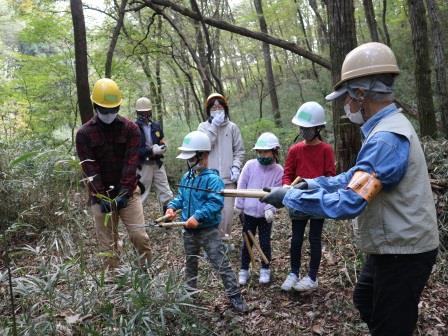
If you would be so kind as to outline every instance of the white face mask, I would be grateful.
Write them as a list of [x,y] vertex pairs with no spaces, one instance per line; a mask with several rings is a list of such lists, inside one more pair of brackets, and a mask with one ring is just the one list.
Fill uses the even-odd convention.
[[107,124],[111,124],[116,118],[118,114],[118,112],[113,114],[102,114],[97,112],[98,117],[103,123]]
[[187,160],[187,164],[190,170],[192,170],[196,172],[203,170],[203,168],[199,162],[196,160],[199,160],[195,157],[192,158]]
[[215,118],[216,117],[221,117],[221,118],[225,116],[225,110],[223,109],[218,109],[220,110],[215,110],[210,112],[211,116]]
[[349,103],[344,105],[344,110],[346,115],[351,122],[355,124],[361,125],[365,123],[365,121],[363,117],[360,108],[357,112],[353,113],[352,113],[350,109],[350,105]]

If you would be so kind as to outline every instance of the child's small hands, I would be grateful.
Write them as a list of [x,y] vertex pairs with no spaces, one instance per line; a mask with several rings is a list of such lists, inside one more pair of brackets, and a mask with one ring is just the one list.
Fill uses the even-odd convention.
[[199,223],[194,216],[192,216],[186,221],[185,228],[190,229],[194,229],[198,227],[199,225]]
[[265,218],[267,222],[268,223],[272,223],[274,219],[274,211],[271,209],[266,209],[264,213]]
[[169,208],[168,208],[165,213],[165,215],[169,221],[170,219],[171,221],[175,219],[177,215],[175,211],[173,210],[175,209]]

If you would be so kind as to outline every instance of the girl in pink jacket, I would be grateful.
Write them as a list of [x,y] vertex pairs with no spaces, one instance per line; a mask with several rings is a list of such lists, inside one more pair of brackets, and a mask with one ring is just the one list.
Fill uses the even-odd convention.
[[[281,182],[283,174],[283,167],[278,163],[278,149],[280,148],[279,139],[273,134],[268,132],[260,135],[253,149],[257,151],[257,158],[248,161],[243,168],[238,183],[237,189],[262,189],[266,187],[274,187],[281,186]],[[235,211],[241,218],[243,225],[243,232],[247,233],[250,230],[255,237],[258,228],[259,242],[262,250],[270,263],[271,257],[271,232],[275,209],[272,205],[261,203],[258,199],[237,197],[235,201]],[[249,267],[250,261],[250,257],[243,238],[243,243],[241,255],[241,269],[239,273],[239,281],[240,285],[246,285],[250,275]],[[260,271],[259,283],[266,284],[270,282],[270,265],[263,262]]]

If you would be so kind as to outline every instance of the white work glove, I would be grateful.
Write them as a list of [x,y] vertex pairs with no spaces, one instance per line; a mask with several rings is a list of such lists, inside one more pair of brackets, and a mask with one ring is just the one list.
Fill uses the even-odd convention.
[[153,156],[154,155],[161,155],[165,153],[166,151],[166,146],[164,145],[160,145],[154,144],[152,147]]
[[237,182],[240,174],[240,169],[238,167],[234,166],[232,168],[231,166],[230,176],[230,180],[233,182]]
[[217,113],[213,116],[212,123],[214,125],[217,127],[221,126],[224,123],[225,119],[225,112],[224,110],[218,113]]
[[242,213],[242,209],[238,208],[235,207],[234,209],[234,213],[236,216],[240,216]]
[[264,214],[265,218],[268,223],[272,223],[274,219],[274,211],[271,209],[265,209]]

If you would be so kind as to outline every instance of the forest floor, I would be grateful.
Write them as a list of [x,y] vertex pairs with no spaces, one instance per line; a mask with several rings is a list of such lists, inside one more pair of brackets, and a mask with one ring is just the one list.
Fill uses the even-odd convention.
[[[319,275],[319,289],[310,293],[282,292],[280,287],[289,271],[290,222],[285,209],[276,214],[272,236],[272,282],[268,285],[258,284],[259,259],[248,285],[242,288],[242,292],[250,307],[250,312],[244,315],[235,313],[231,308],[224,292],[221,280],[204,259],[200,261],[199,288],[200,292],[190,308],[185,308],[191,320],[201,324],[201,331],[192,332],[195,327],[190,325],[182,335],[200,334],[213,335],[368,335],[367,326],[361,321],[352,301],[352,291],[362,264],[362,256],[354,246],[352,226],[349,221],[327,221],[323,232],[323,252]],[[108,321],[106,316],[116,316],[133,312],[123,307],[136,307],[126,303],[134,282],[123,283],[118,280],[108,286],[98,286],[98,280],[93,281],[88,279],[98,279],[99,256],[96,247],[95,234],[91,217],[86,211],[79,227],[61,231],[61,235],[50,247],[49,240],[38,236],[24,249],[14,255],[13,275],[16,281],[17,303],[16,315],[21,319],[21,330],[25,330],[30,322],[35,326],[50,318],[56,319],[57,332],[49,332],[59,335],[116,335],[101,329],[109,322],[110,330],[118,330],[118,322]],[[440,336],[448,334],[448,294],[446,262],[440,260],[424,292],[419,306],[420,314],[416,335]],[[184,258],[181,229],[148,228],[154,255],[157,259],[157,272],[168,274],[173,271],[182,277]],[[235,217],[232,236],[235,249],[228,253],[234,272],[238,273],[240,265],[241,225]],[[0,315],[7,319],[10,314],[6,273],[0,269],[0,302]],[[161,215],[159,208],[152,195],[145,208],[145,218],[147,222]],[[309,245],[305,239],[302,257],[302,274],[307,271],[309,259]],[[124,228],[120,223],[119,229],[126,251],[132,251]],[[82,308],[95,313],[81,317],[75,314],[84,304],[93,306]],[[86,328],[76,328],[85,318],[94,332],[85,332]],[[28,335],[42,335],[48,333],[30,330],[19,334]],[[123,305],[114,309],[112,303],[115,299]],[[48,315],[49,306],[44,306],[53,300],[52,313]],[[129,269],[129,261],[123,261],[124,267]],[[2,326],[9,323],[0,318]],[[86,262],[78,263],[82,255]],[[141,335],[130,330],[130,335]],[[77,267],[70,271],[71,263]],[[50,271],[42,275],[45,267]],[[133,317],[128,317],[128,323],[132,322]],[[50,230],[45,235],[53,235]],[[162,335],[172,335],[162,331]],[[47,288],[54,288],[53,293]],[[110,308],[115,311],[109,314]]]
[[[220,278],[213,273],[210,265],[204,259],[200,263],[199,287],[202,291],[195,303],[207,309],[199,315],[204,324],[217,335],[369,335],[367,327],[360,319],[359,315],[352,302],[353,288],[362,263],[362,256],[354,246],[352,225],[349,221],[326,221],[323,237],[323,251],[319,274],[319,287],[317,291],[303,294],[296,292],[283,292],[280,287],[289,271],[289,249],[291,232],[289,216],[283,208],[276,216],[272,232],[272,282],[268,285],[258,284],[259,259],[248,285],[243,287],[242,291],[251,309],[247,315],[240,315],[233,312],[224,293]],[[448,286],[436,280],[437,275],[433,275],[424,291],[419,308],[420,316],[416,335],[440,336],[448,334]],[[168,231],[155,229],[151,233],[155,249],[163,253],[167,265],[181,266],[184,260],[181,229]],[[235,249],[228,254],[235,272],[238,273],[240,265],[241,225],[235,217],[232,236]],[[303,246],[301,276],[307,271],[309,259],[309,246],[306,239]],[[153,217],[154,209],[148,209],[147,217]]]

